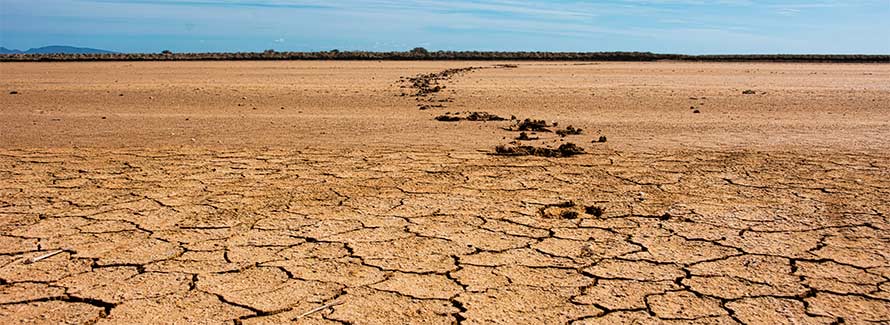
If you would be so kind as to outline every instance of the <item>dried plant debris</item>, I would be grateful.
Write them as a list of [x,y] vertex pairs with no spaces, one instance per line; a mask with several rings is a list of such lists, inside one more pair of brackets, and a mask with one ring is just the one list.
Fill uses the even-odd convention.
[[552,132],[548,127],[556,126],[555,124],[551,125],[544,120],[537,120],[527,118],[523,120],[515,120],[514,125],[504,129],[510,131],[523,131],[546,132]]
[[434,108],[443,108],[447,106],[440,104],[428,105],[430,104],[428,104],[419,104],[418,106],[419,110],[426,110]]
[[495,155],[512,156],[534,156],[560,158],[563,157],[569,157],[585,153],[584,149],[572,143],[566,143],[561,145],[556,149],[541,147],[518,145],[512,145],[508,146],[504,145],[500,145],[495,148]]
[[412,96],[419,97],[424,97],[430,94],[437,93],[446,88],[445,86],[439,84],[440,81],[449,80],[452,76],[477,69],[477,67],[469,67],[465,68],[461,68],[449,69],[434,73],[422,74],[402,80],[410,83],[410,87],[416,90],[416,93]]
[[603,215],[606,209],[606,208],[598,206],[588,206],[586,207],[585,208],[585,213],[597,217],[599,217]]
[[508,119],[496,115],[485,112],[465,112],[463,113],[448,113],[435,117],[435,120],[440,121],[446,122],[467,121],[504,121]]
[[575,211],[567,210],[565,211],[561,211],[559,216],[563,219],[577,219],[579,215],[579,213]]
[[574,128],[574,127],[570,125],[565,129],[557,130],[555,133],[561,137],[564,137],[568,135],[579,135],[583,133],[583,129],[579,128]]
[[521,132],[515,139],[515,140],[522,141],[528,141],[541,139],[538,137],[530,137],[528,133],[524,132]]

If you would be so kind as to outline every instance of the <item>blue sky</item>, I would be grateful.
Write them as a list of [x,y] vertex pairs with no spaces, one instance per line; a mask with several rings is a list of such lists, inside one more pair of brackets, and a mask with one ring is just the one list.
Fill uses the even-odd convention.
[[341,1],[297,0],[0,0],[0,46],[23,49],[48,45],[72,45],[126,52],[157,52],[167,49],[178,52],[287,50],[308,51],[337,49],[382,51],[403,50],[419,46],[434,50],[575,51],[642,51],[697,54],[747,53],[845,53],[890,54],[890,0],[820,0],[814,1],[706,0],[528,1],[500,0],[466,0],[444,1],[422,0],[345,0]]

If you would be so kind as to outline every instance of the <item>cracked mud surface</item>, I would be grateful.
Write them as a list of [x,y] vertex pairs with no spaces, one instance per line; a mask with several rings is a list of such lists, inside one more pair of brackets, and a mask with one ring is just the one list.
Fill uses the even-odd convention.
[[[413,100],[399,97],[398,77],[444,70],[427,62],[419,67],[385,67],[396,77],[370,84],[386,95],[361,93],[385,106],[353,109],[374,112],[397,108],[407,126],[424,128],[427,139],[405,140],[380,117],[381,128],[368,128],[369,138],[348,139],[367,125],[347,117],[339,123],[313,109],[343,113],[338,97],[326,104],[311,95],[293,97],[285,110],[304,110],[309,117],[282,115],[275,122],[306,125],[275,145],[278,130],[259,130],[258,138],[235,142],[239,135],[267,121],[268,113],[246,113],[228,128],[216,128],[223,145],[203,138],[182,143],[154,138],[168,131],[195,137],[228,118],[195,97],[180,95],[183,101],[195,100],[194,120],[209,119],[193,129],[159,126],[167,117],[122,104],[119,118],[145,119],[144,129],[128,130],[126,119],[80,131],[68,124],[91,118],[97,109],[83,103],[104,90],[73,89],[72,112],[30,113],[52,106],[57,96],[3,99],[4,124],[60,117],[58,129],[18,128],[19,134],[0,133],[0,288],[1,323],[228,323],[261,324],[297,321],[308,324],[451,323],[618,323],[783,324],[890,323],[890,156],[886,121],[865,122],[866,113],[885,114],[890,90],[876,86],[861,92],[849,119],[836,122],[848,137],[834,138],[836,130],[805,140],[762,140],[714,139],[694,129],[702,140],[690,145],[683,136],[638,142],[625,140],[643,131],[625,129],[616,121],[598,124],[561,110],[534,110],[546,100],[513,106],[485,107],[478,99],[509,95],[485,80],[535,74],[566,81],[529,89],[546,92],[574,81],[557,73],[584,69],[571,66],[548,74],[522,64],[516,69],[485,69],[448,81],[444,95],[455,100],[430,112],[418,111]],[[433,115],[475,107],[504,116],[531,116],[583,127],[590,135],[568,136],[587,148],[587,154],[566,158],[490,156],[493,145],[514,134],[501,129],[509,122],[443,123],[430,120]],[[807,92],[823,96],[822,105],[804,125],[770,132],[793,133],[820,125],[849,100],[817,81]],[[41,87],[64,87],[25,78],[10,80],[4,76],[1,83],[28,96]],[[855,69],[889,70],[883,66],[801,65],[847,76]],[[781,125],[799,117],[794,103],[783,102],[786,108],[776,119]],[[797,81],[770,74],[771,94]],[[654,68],[699,70],[699,65],[660,63]],[[610,135],[608,144],[589,144],[599,128]],[[332,69],[320,63],[288,63],[310,71]],[[329,138],[310,136],[311,121],[333,135]],[[686,127],[666,124],[650,131],[659,136]],[[59,249],[64,252],[28,265],[22,261]],[[0,66],[11,71],[52,67],[37,64]],[[689,93],[717,93],[714,89],[697,84]],[[803,69],[794,65],[757,65],[761,68]],[[589,205],[603,208],[601,216],[585,213]],[[868,75],[862,85],[878,84],[880,76]],[[336,302],[341,303],[304,316],[305,312]],[[440,63],[448,69],[474,63]],[[309,81],[342,78],[341,72]],[[544,134],[541,145],[559,138]],[[640,89],[623,86],[624,96]],[[427,146],[424,141],[442,141],[441,146]],[[621,119],[623,112],[603,119]]]

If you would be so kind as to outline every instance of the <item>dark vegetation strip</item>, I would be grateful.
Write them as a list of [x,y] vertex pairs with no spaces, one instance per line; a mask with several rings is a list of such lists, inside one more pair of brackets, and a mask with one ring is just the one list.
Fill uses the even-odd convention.
[[484,60],[513,61],[650,61],[668,60],[714,62],[814,62],[837,63],[890,63],[890,55],[824,55],[820,54],[806,55],[777,54],[757,55],[698,55],[664,54],[645,52],[491,52],[469,51],[440,51],[430,52],[423,49],[416,49],[405,52],[326,51],[322,52],[279,52],[271,50],[262,52],[220,53],[174,53],[167,51],[160,53],[141,53],[131,54],[123,53],[101,54],[22,54],[0,55],[0,61],[130,61],[205,61],[228,60]]

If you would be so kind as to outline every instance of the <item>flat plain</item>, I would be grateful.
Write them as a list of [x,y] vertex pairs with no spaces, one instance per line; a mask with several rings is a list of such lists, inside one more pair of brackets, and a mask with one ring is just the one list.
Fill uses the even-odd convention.
[[[639,323],[813,324],[890,323],[890,64],[875,64],[382,61],[232,61],[218,62],[0,63],[0,323],[195,323],[418,324]],[[586,153],[569,157],[494,155],[496,145],[555,148],[573,142]],[[526,118],[543,120],[550,131],[581,128],[581,134],[558,135],[540,129],[519,142],[517,125]],[[439,116],[469,117],[473,111],[503,116],[503,121],[438,121]]]

